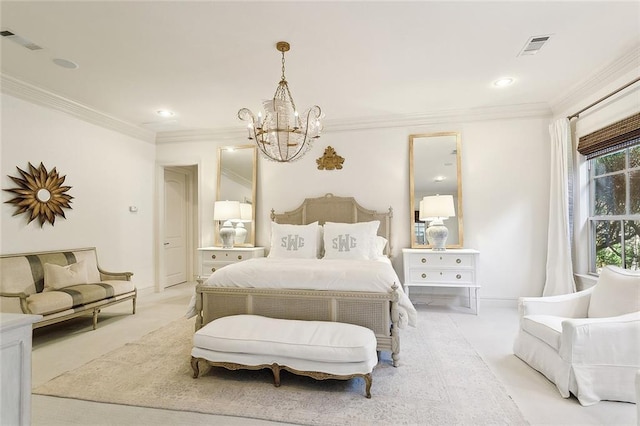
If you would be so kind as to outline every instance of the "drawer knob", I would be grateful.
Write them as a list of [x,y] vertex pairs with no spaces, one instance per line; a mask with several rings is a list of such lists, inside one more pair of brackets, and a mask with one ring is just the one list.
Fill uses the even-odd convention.
[[426,263],[426,258],[422,258],[421,261],[422,263]]
[[239,255],[237,256],[238,260],[242,260],[242,255]]
[[213,266],[211,269],[212,272],[215,272],[216,270],[215,266],[214,268]]
[[457,258],[456,261],[457,264],[460,264],[461,263],[461,259],[459,258]]
[[461,274],[457,274],[456,277],[457,279],[461,279]]
[[421,276],[424,280],[426,278],[426,274],[424,273],[422,273]]
[[212,255],[211,256],[212,259],[216,259],[216,255],[214,254]]
[[441,260],[443,260],[443,257],[441,256],[438,258]]

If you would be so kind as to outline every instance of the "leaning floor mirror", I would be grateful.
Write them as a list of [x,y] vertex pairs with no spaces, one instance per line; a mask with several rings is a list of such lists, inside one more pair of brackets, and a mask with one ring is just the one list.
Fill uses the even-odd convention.
[[[233,246],[242,247],[253,247],[255,242],[256,186],[257,174],[256,170],[257,158],[257,150],[255,145],[241,145],[241,146],[219,147],[218,152],[218,173],[216,202],[221,201],[234,201],[239,203],[239,211],[236,217],[225,218],[223,222],[215,221],[215,246],[221,246],[220,227],[225,224],[232,226],[235,230]],[[216,213],[214,210],[214,218]]]
[[426,229],[429,223],[420,220],[420,202],[425,196],[446,195],[453,197],[455,212],[455,217],[450,217],[443,222],[448,230],[446,248],[463,248],[463,226],[461,164],[461,143],[460,132],[441,132],[439,133],[409,135],[410,167],[411,248],[428,248],[433,247],[426,238]]

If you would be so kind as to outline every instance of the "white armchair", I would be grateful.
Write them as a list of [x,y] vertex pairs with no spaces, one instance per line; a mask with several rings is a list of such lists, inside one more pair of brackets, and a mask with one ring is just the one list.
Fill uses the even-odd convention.
[[636,402],[635,379],[636,373],[640,368],[640,274],[608,265],[601,273],[596,285],[589,289],[571,294],[547,297],[525,297],[519,299],[520,330],[514,344],[514,354],[555,383],[562,397],[568,398],[572,392],[583,406],[591,405],[603,400]]

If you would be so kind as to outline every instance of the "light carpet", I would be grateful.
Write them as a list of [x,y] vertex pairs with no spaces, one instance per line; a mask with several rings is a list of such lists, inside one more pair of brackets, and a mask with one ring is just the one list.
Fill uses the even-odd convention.
[[37,394],[109,403],[253,418],[300,424],[319,425],[423,424],[434,425],[523,425],[527,423],[513,401],[485,363],[461,334],[447,313],[433,313],[420,311],[418,327],[401,330],[400,366],[394,369],[386,352],[373,373],[372,399],[364,398],[364,381],[359,378],[348,381],[336,380],[319,381],[282,372],[281,387],[275,388],[270,370],[252,371],[247,370],[229,371],[220,367],[202,371],[199,379],[193,379],[190,364],[191,341],[194,328],[194,320],[181,319],[69,372],[61,375],[33,390]]

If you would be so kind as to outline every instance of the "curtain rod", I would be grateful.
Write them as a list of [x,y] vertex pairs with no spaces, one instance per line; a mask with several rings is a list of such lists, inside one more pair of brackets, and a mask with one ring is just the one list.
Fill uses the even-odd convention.
[[623,90],[639,81],[640,81],[640,77],[639,77],[616,90],[606,95],[589,105],[585,107],[579,111],[567,117],[568,120],[579,117],[580,114],[585,111],[605,100]]

